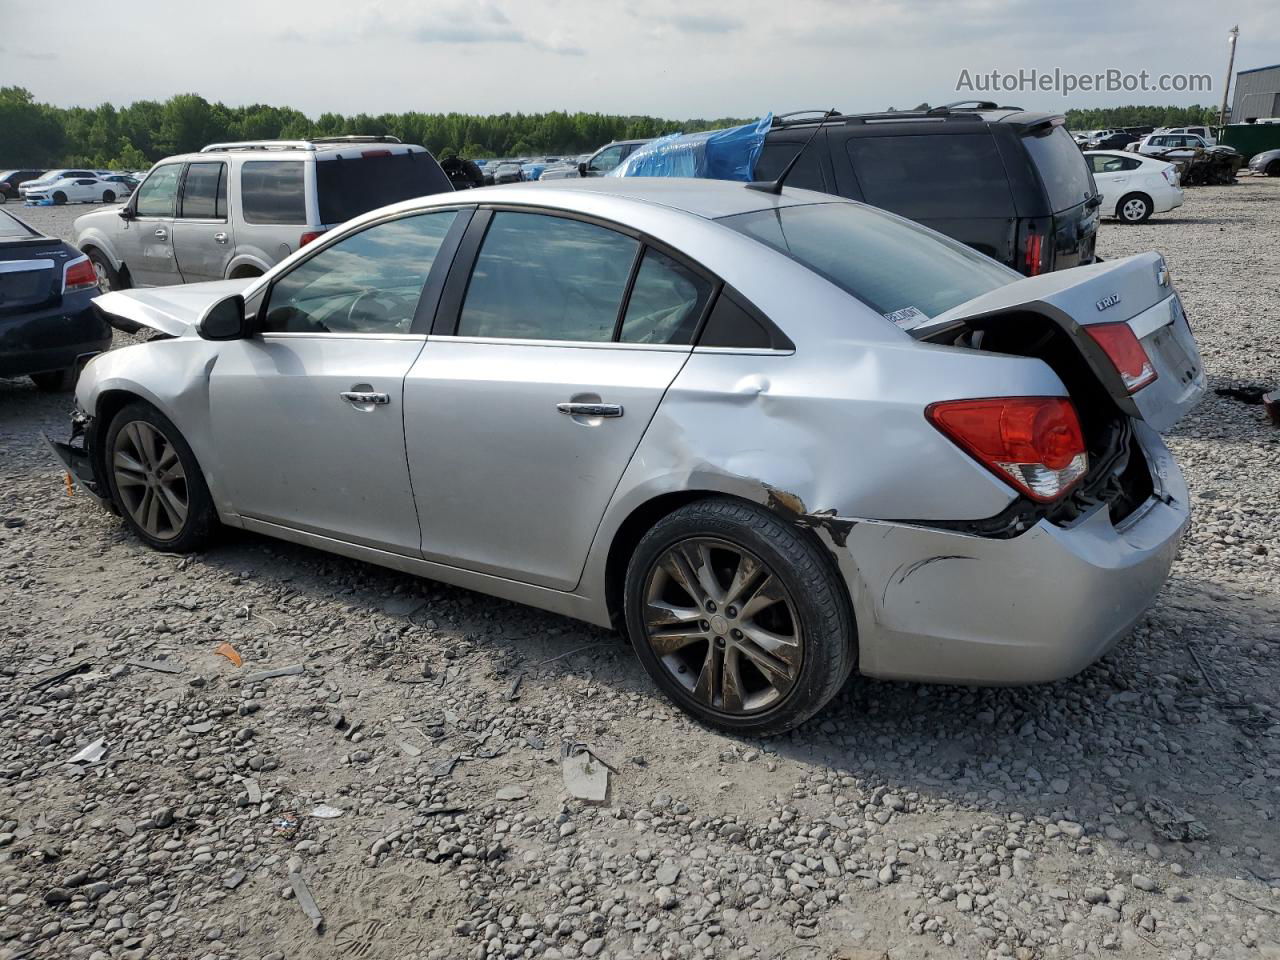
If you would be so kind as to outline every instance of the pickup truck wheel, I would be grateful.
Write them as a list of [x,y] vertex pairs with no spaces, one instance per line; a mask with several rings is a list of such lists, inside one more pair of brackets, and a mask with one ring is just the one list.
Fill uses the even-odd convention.
[[61,191],[56,191],[53,195],[53,200],[55,205],[62,205],[67,203],[67,197],[65,193]]
[[78,376],[78,370],[73,367],[63,370],[32,374],[30,378],[39,391],[46,392],[66,392],[74,389]]
[[113,418],[107,430],[103,456],[111,497],[127,524],[140,539],[157,550],[178,553],[192,552],[206,546],[218,524],[216,510],[194,454],[174,424],[148,403],[137,401],[124,406]]
[[104,293],[128,288],[128,284],[112,266],[107,257],[99,250],[95,248],[89,250],[88,255],[96,274],[99,290]]
[[784,732],[811,718],[835,696],[852,670],[857,653],[852,611],[836,570],[817,542],[769,510],[743,501],[715,498],[693,502],[660,519],[638,544],[628,564],[623,596],[627,631],[639,659],[658,686],[685,711],[707,724],[738,734],[765,736]]
[[1119,219],[1124,223],[1133,224],[1143,223],[1149,219],[1153,211],[1153,203],[1147,195],[1139,193],[1133,193],[1123,197],[1117,206],[1116,212]]

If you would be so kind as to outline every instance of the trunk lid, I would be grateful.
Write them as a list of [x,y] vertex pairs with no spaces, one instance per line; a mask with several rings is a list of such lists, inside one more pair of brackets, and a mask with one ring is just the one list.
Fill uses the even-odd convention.
[[218,301],[233,294],[244,292],[258,278],[243,278],[145,289],[111,292],[95,298],[93,304],[113,327],[128,333],[134,333],[145,327],[173,337],[179,337],[190,333],[206,309]]
[[[1126,414],[1143,420],[1156,430],[1166,431],[1193,408],[1205,391],[1206,381],[1202,361],[1180,300],[1174,290],[1163,257],[1153,252],[1016,281],[973,299],[911,329],[910,334],[921,341],[981,347],[981,337],[970,336],[1030,321],[1028,315],[1040,316],[1058,327],[1068,338],[1117,407]],[[1131,394],[1116,366],[1089,332],[1091,326],[1125,322],[1141,345],[1157,377]]]

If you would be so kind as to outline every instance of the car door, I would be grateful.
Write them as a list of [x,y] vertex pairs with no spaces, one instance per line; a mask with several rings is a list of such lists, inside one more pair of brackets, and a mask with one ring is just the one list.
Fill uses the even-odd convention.
[[127,268],[134,286],[155,286],[181,282],[171,236],[183,163],[170,163],[156,166],[137,190],[127,209],[133,215],[121,221],[121,228],[115,237],[118,256]]
[[194,282],[223,279],[235,249],[233,227],[227,216],[227,163],[223,161],[192,162],[187,165],[177,199],[177,213],[172,226],[172,240],[174,253],[183,282]]
[[425,559],[561,590],[575,587],[604,509],[665,392],[689,356],[692,340],[715,284],[705,273],[615,228],[552,212],[478,211],[450,277],[432,335],[405,382],[406,447],[422,531],[422,552]]
[[599,150],[587,163],[585,177],[598,177],[606,175],[620,164],[634,149],[633,145],[615,144]]
[[257,334],[223,344],[210,374],[210,414],[221,481],[236,512],[246,518],[399,553],[418,555],[421,537],[405,458],[403,380],[425,342],[427,319],[414,326],[425,301],[437,296],[454,226],[465,227],[465,216],[455,209],[386,218],[326,244],[271,282],[256,313]]

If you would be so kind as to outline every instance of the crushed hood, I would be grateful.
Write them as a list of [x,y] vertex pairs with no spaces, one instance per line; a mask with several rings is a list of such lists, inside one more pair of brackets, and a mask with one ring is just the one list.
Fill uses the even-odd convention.
[[244,292],[257,278],[244,278],[135,290],[116,291],[96,297],[92,302],[112,326],[125,332],[134,333],[143,328],[150,328],[174,337],[187,335],[208,307],[220,300],[231,295]]

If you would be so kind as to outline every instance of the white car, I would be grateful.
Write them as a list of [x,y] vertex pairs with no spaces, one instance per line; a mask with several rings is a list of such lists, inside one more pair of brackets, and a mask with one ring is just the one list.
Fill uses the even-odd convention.
[[1117,129],[1099,129],[1080,132],[1072,135],[1074,140],[1079,144],[1083,144],[1090,141],[1098,140],[1117,133],[1123,133],[1124,131]]
[[29,191],[43,192],[48,186],[57,181],[67,178],[95,178],[99,175],[96,171],[84,169],[58,169],[48,171],[39,178],[21,182],[18,186],[18,192],[24,198]]
[[1210,127],[1205,126],[1183,126],[1185,127],[1159,128],[1153,133],[1162,135],[1167,134],[1187,134],[1198,136],[1209,146],[1215,146],[1217,142]]
[[127,196],[129,192],[123,183],[105,180],[97,176],[68,176],[25,191],[24,196],[27,202],[35,204],[50,203],[57,205],[80,202],[89,203],[110,203]]
[[1194,156],[1198,150],[1206,150],[1212,145],[1198,135],[1186,133],[1153,133],[1126,147],[1127,152],[1172,159],[1185,159]]
[[1170,211],[1182,205],[1184,198],[1176,165],[1159,159],[1118,151],[1085,151],[1084,155],[1092,173],[1102,199],[1100,211],[1103,215],[1111,214],[1124,223],[1134,224],[1145,222],[1152,214]]

